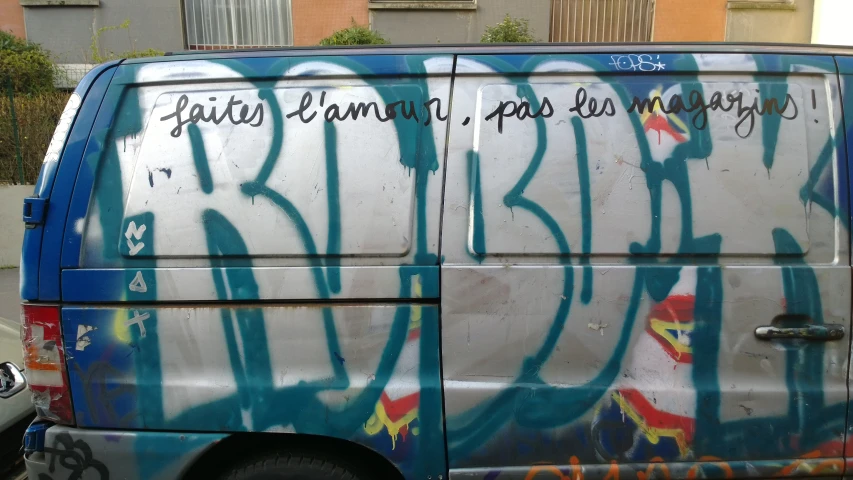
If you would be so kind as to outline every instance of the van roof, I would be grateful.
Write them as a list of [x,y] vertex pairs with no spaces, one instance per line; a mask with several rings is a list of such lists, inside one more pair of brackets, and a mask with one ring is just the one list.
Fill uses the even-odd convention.
[[238,58],[276,56],[318,56],[391,55],[456,54],[463,55],[492,54],[583,54],[608,53],[616,51],[628,53],[754,53],[818,55],[853,55],[853,47],[847,46],[767,43],[550,43],[530,43],[526,44],[467,44],[350,46],[322,47],[318,46],[212,50],[206,51],[196,50],[169,52],[162,57],[151,57],[128,59],[123,63],[143,63],[165,61],[219,58]]

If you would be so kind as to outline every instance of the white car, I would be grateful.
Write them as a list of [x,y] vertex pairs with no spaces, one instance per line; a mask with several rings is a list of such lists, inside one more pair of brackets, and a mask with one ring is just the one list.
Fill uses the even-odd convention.
[[26,386],[26,381],[22,371],[23,363],[23,355],[18,324],[0,317],[0,477],[9,472],[5,469],[9,467],[15,468],[20,461],[19,451],[24,432],[34,416],[34,408],[31,402],[31,396]]

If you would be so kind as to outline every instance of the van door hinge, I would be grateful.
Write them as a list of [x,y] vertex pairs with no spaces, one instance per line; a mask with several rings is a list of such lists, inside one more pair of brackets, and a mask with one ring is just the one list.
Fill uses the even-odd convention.
[[31,229],[44,223],[48,199],[34,196],[24,198],[23,213],[23,219],[26,228]]

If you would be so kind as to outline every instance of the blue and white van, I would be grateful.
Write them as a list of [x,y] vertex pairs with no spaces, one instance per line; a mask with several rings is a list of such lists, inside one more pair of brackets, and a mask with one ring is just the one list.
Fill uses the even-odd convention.
[[849,384],[851,309],[850,219],[848,133],[853,131],[853,50],[789,46],[646,45],[406,47],[193,53],[107,63],[91,72],[72,95],[49,148],[34,195],[25,201],[21,291],[27,376],[39,417],[25,438],[27,470],[31,479],[480,479],[484,480],[823,477],[853,476]]

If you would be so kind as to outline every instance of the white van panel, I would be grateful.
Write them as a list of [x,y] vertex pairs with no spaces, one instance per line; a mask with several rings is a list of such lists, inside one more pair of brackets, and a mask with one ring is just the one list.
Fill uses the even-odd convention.
[[[136,163],[125,212],[128,217],[151,211],[160,213],[155,241],[160,246],[157,252],[149,251],[147,255],[161,257],[207,257],[202,211],[211,208],[225,216],[243,235],[253,256],[308,256],[295,225],[275,204],[263,197],[249,197],[240,190],[244,184],[252,181],[264,164],[274,136],[269,103],[258,101],[258,89],[165,92],[159,96],[144,136]],[[341,205],[341,255],[381,255],[404,256],[410,248],[414,197],[414,177],[406,166],[400,163],[400,152],[394,123],[378,121],[368,106],[364,117],[345,123],[337,123],[336,149]],[[315,121],[306,124],[294,117],[284,120],[284,147],[266,186],[278,192],[297,208],[310,228],[315,246],[324,246],[328,239],[329,210],[326,160],[327,122]],[[212,191],[203,191],[194,162],[190,124],[179,128],[175,122],[161,119],[175,112],[175,104],[185,99],[188,105],[203,105],[209,114],[215,105],[222,116],[229,99],[250,106],[247,124],[234,125],[228,118],[221,123],[199,122],[197,128],[212,179]],[[344,105],[375,102],[380,112],[385,112],[385,103],[373,87],[321,87],[276,89],[274,93],[280,105],[298,105],[305,92],[313,92],[317,98],[324,93],[326,103]],[[420,107],[420,91],[413,87],[391,87]],[[267,117],[253,116],[257,105],[262,105]]]
[[[92,201],[86,218],[78,220],[75,228],[83,235],[82,268],[119,267],[123,262],[104,252],[115,251],[125,260],[156,260],[159,268],[210,267],[210,256],[240,257],[227,249],[212,255],[206,247],[204,211],[215,211],[236,228],[244,240],[252,266],[316,266],[317,258],[336,257],[339,265],[395,265],[416,263],[414,246],[423,240],[427,252],[438,254],[440,203],[444,163],[425,151],[444,152],[449,105],[451,58],[433,58],[424,63],[431,72],[424,90],[414,84],[389,80],[382,82],[359,75],[344,66],[321,59],[292,65],[276,83],[269,82],[279,111],[274,112],[269,101],[260,99],[258,80],[248,80],[222,64],[195,61],[145,65],[136,72],[136,79],[117,111],[132,111],[131,99],[137,102],[143,134],[113,132],[105,142],[119,163],[124,221],[117,245],[103,245],[106,233],[98,220],[104,206]],[[394,121],[384,121],[388,111],[380,89],[406,101],[405,113],[399,104],[392,108],[398,117],[415,112],[418,128],[399,133]],[[425,222],[419,231],[415,224],[417,187],[413,162],[432,162],[423,194]],[[183,94],[187,97],[181,120],[191,119],[194,104],[203,105],[204,111],[195,114],[209,117],[215,105],[220,122],[204,121],[185,123],[179,131],[174,113]],[[335,177],[327,169],[327,150],[336,153],[339,221],[334,220],[328,194]],[[204,192],[192,151],[202,152],[209,166],[211,188]],[[339,105],[339,120],[332,122],[335,137],[326,144],[331,132],[324,117],[326,106]],[[317,116],[305,124],[296,113],[306,92],[313,93],[313,104],[303,117]],[[298,211],[299,220],[272,202],[271,195],[282,199]],[[241,190],[254,182],[270,195],[248,195]],[[281,135],[281,148],[276,158],[269,158],[275,137]],[[407,145],[417,144],[415,152],[400,153],[403,134]],[[197,128],[197,143],[201,148],[192,149],[190,126]],[[137,221],[140,216],[153,215],[155,227]],[[264,120],[251,116],[258,104],[263,106]],[[272,165],[265,182],[256,182],[264,170]],[[358,113],[358,121],[346,113],[351,104]],[[226,108],[234,95],[230,117]],[[140,241],[155,248],[139,248]],[[423,146],[429,137],[430,149]],[[337,242],[337,251],[328,247]],[[318,107],[323,96],[324,108]]]
[[[783,114],[792,118],[782,122],[773,169],[767,169],[762,162],[762,128],[760,115],[738,117],[737,113],[719,110],[667,116],[645,115],[644,126],[654,160],[662,164],[672,156],[674,148],[689,137],[686,122],[709,126],[714,143],[713,154],[703,161],[691,160],[683,163],[690,175],[695,225],[712,232],[725,232],[721,254],[766,256],[774,254],[771,242],[755,232],[768,232],[775,228],[786,228],[796,239],[805,254],[809,245],[806,211],[799,196],[801,181],[814,160],[808,154],[805,121],[806,115],[801,86],[793,83],[789,90],[791,101]],[[566,235],[573,254],[580,254],[583,222],[578,155],[585,155],[589,173],[593,238],[591,254],[626,255],[631,242],[644,242],[649,236],[649,222],[636,220],[648,216],[651,204],[641,164],[641,154],[625,106],[613,104],[612,109],[601,104],[604,98],[618,99],[610,85],[582,76],[571,76],[563,83],[536,83],[531,85],[539,100],[547,98],[555,114],[545,120],[547,148],[538,169],[523,194],[549,212]],[[491,84],[480,87],[475,107],[478,112],[471,150],[479,153],[479,170],[485,231],[485,251],[477,251],[474,244],[467,245],[470,253],[480,255],[560,255],[557,243],[542,231],[540,219],[525,209],[504,207],[504,196],[513,189],[529,166],[527,161],[544,142],[538,142],[536,122],[511,116],[504,119],[501,132],[495,125],[499,118],[483,119],[508,99],[517,99],[517,84]],[[725,96],[743,94],[743,107],[758,102],[758,84],[742,76],[735,79],[701,83],[708,103],[714,91]],[[603,116],[584,119],[586,150],[581,152],[568,113],[581,97],[588,100],[582,111],[587,112],[594,98],[600,109],[609,108]],[[662,213],[668,227],[660,254],[678,254],[681,213],[676,202],[666,201]],[[675,95],[682,95],[686,104],[689,92],[682,92],[680,86],[661,92],[655,83],[640,86],[650,98],[661,97],[666,104]],[[825,110],[820,122],[823,137],[828,134],[830,123]],[[822,84],[816,95],[827,96]]]

